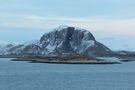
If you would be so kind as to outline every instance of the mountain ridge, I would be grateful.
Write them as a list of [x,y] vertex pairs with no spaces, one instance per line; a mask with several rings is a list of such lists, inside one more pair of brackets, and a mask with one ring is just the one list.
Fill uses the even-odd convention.
[[111,49],[110,49],[104,45],[97,41],[96,40],[92,33],[89,31],[81,28],[69,26],[63,25],[60,26],[56,28],[52,31],[44,34],[38,41],[33,43],[33,42],[26,45],[26,44],[17,45],[6,51],[11,54],[22,55],[45,55],[43,56],[58,55],[64,53],[75,53],[84,55],[97,56],[105,56],[113,53]]

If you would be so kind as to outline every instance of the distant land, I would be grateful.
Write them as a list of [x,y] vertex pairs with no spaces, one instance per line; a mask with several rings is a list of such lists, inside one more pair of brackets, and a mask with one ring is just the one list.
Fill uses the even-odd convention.
[[[120,61],[134,60],[135,58],[135,52],[123,51],[113,51],[109,48],[96,40],[92,33],[87,30],[81,28],[63,25],[62,25],[48,33],[45,33],[39,40],[27,43],[28,44],[24,44],[12,45],[14,44],[2,45],[0,47],[0,53],[1,57],[9,57],[18,58],[13,60],[16,60],[23,61],[23,60],[35,62],[50,63],[57,63],[76,64],[109,64],[120,63]],[[117,61],[115,60],[107,60],[99,58],[100,57],[114,57],[118,59]]]

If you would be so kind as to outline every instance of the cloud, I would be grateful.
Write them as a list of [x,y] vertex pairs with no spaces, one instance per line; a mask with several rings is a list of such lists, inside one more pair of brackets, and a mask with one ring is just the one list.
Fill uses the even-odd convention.
[[[97,40],[101,42],[114,50],[122,49],[128,48],[134,48],[135,43],[133,41],[135,38],[135,27],[134,22],[135,24],[135,18],[117,18],[105,16],[91,17],[78,18],[74,17],[60,17],[62,16],[56,17],[48,17],[32,15],[24,15],[12,14],[6,15],[8,14],[2,15],[1,13],[0,18],[0,26],[1,38],[3,41],[0,41],[0,43],[7,43],[3,40],[5,40],[9,42],[13,41],[16,42],[24,42],[24,41],[37,39],[45,32],[47,32],[58,26],[63,24],[71,26],[75,26],[79,27],[84,28],[91,31],[93,33]],[[21,40],[17,38],[18,36],[22,38]],[[30,37],[29,34],[32,33],[32,34]],[[27,32],[25,31],[23,30],[27,30]],[[8,29],[3,29],[6,28]],[[7,36],[5,36],[6,34]],[[6,37],[6,39],[4,38]],[[23,37],[24,36],[26,37]]]
[[135,24],[135,18],[117,19],[109,17],[104,16],[98,17],[86,17],[82,18],[60,17],[45,17],[33,15],[12,15],[2,16],[1,14],[0,19],[1,19],[0,23],[0,27],[14,27],[31,28],[44,29],[56,27],[62,24],[71,25],[71,26],[75,26],[83,28],[90,30],[94,33],[100,33],[108,35],[118,35],[131,36],[135,36],[135,27],[134,22]]

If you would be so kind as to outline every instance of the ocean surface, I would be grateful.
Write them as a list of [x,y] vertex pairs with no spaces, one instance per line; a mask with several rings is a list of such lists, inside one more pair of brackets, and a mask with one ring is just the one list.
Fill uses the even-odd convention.
[[33,63],[14,61],[10,61],[10,59],[6,59],[2,58],[0,60],[0,90],[135,90],[135,62],[125,62],[122,64],[103,65],[89,64],[53,64],[37,63]]

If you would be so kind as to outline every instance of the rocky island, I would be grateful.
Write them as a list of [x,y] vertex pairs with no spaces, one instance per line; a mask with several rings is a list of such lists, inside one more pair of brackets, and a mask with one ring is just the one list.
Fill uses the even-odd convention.
[[52,31],[44,34],[39,40],[29,43],[25,44],[15,45],[10,44],[3,47],[0,47],[0,51],[1,57],[13,57],[18,58],[13,60],[21,60],[19,61],[25,60],[34,62],[51,63],[71,63],[75,64],[79,63],[86,64],[86,63],[91,64],[108,64],[121,63],[118,61],[112,61],[100,59],[95,58],[98,57],[103,57],[116,56],[120,58],[124,57],[119,53],[113,51],[106,46],[97,41],[90,31],[76,27],[66,26],[64,26],[62,25],[57,28],[56,28]]
[[82,55],[78,54],[74,54],[72,53],[71,55],[71,53],[67,55],[63,54],[62,56],[44,56],[46,57],[40,56],[22,56],[24,57],[20,56],[22,57],[17,57],[16,59],[12,59],[12,61],[30,61],[32,63],[50,63],[65,64],[120,64],[120,62],[114,61],[109,61],[101,59],[99,59],[89,56]]

